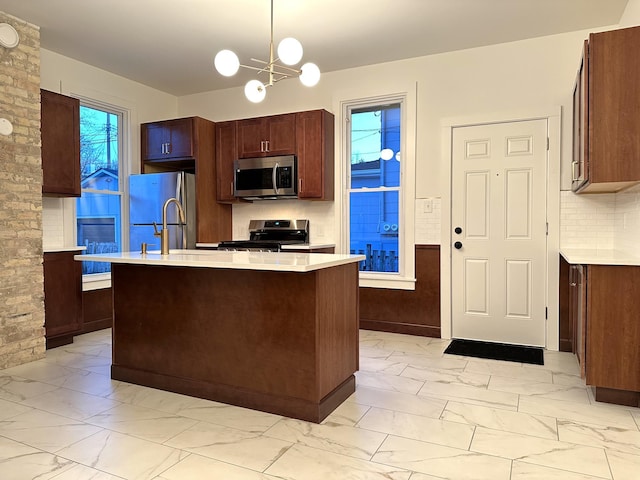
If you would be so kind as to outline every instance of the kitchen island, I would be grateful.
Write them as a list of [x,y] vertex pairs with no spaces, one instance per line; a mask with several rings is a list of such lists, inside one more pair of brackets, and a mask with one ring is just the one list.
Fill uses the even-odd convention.
[[111,375],[114,379],[315,422],[320,422],[355,390],[355,372],[358,368],[358,263],[364,256],[325,254],[175,250],[168,255],[128,252],[98,255],[77,255],[76,260],[111,262],[113,297],[113,354]]

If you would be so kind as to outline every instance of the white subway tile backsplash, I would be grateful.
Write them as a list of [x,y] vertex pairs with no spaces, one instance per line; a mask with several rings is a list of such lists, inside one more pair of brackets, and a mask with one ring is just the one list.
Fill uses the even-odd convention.
[[59,198],[43,197],[42,223],[43,231],[43,249],[55,248],[64,246],[64,224],[63,199]]
[[561,248],[615,249],[636,255],[640,255],[640,186],[614,194],[586,194],[577,195],[567,191],[561,191],[560,230],[560,242]]
[[615,228],[615,209],[616,203],[614,194],[586,195],[579,195],[566,191],[561,191],[560,225],[560,242],[561,248],[584,248],[597,249],[614,248]]

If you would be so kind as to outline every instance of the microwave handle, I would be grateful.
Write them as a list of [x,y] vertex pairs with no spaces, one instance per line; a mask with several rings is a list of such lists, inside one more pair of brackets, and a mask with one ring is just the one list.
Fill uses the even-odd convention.
[[275,194],[278,194],[277,181],[277,170],[279,167],[279,163],[278,165],[277,161],[273,168],[272,175],[272,179],[273,187]]

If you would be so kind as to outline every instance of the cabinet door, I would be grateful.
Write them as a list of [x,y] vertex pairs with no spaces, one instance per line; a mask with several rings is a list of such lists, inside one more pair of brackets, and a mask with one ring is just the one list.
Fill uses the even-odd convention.
[[268,156],[296,154],[296,114],[285,114],[268,117],[266,123],[267,142],[266,147],[266,153]]
[[217,185],[217,200],[220,202],[230,202],[236,200],[233,194],[233,182],[234,178],[233,163],[237,158],[237,145],[236,122],[234,121],[216,123],[215,127],[216,137],[215,143],[216,147]]
[[77,197],[81,195],[80,168],[80,141],[79,100],[41,89],[41,130],[43,181],[42,191],[44,195]]
[[640,311],[640,266],[587,265],[587,309],[586,332],[586,384],[610,389],[640,392],[640,341],[640,323],[637,316]]
[[640,63],[636,59],[640,49],[640,27],[633,27],[592,34],[590,36],[584,67],[583,97],[586,97],[587,104],[581,116],[586,117],[586,126],[583,133],[588,146],[585,150],[585,173],[588,178],[580,192],[616,192],[640,182],[640,145],[637,134],[640,129],[640,117],[637,112],[640,101]]
[[141,124],[141,139],[142,157],[143,161],[160,161],[194,157],[193,130],[193,122],[191,118],[180,119],[158,122]]
[[284,114],[237,121],[238,149],[239,158],[247,158],[296,154],[296,114]]
[[143,160],[151,160],[162,159],[164,155],[166,140],[168,136],[164,124],[160,123],[154,123],[150,124],[141,124],[141,140],[142,156]]
[[264,152],[266,139],[265,122],[264,118],[251,119],[241,120],[237,122],[237,148],[239,158],[248,158],[265,156],[267,154]]
[[578,191],[589,180],[589,139],[588,116],[588,99],[589,85],[588,81],[589,59],[589,42],[585,40],[583,48],[583,53],[580,65],[575,82],[573,96],[573,145],[572,176],[572,191]]
[[573,325],[574,336],[573,340],[574,346],[574,351],[580,364],[581,376],[584,379],[586,372],[586,330],[586,269],[581,265],[571,265],[570,276],[570,314]]
[[71,252],[59,252],[45,253],[43,262],[44,278],[45,313],[45,329],[47,341],[56,337],[67,335],[71,336],[81,330],[82,314],[82,263],[74,260],[73,256],[81,251],[73,251]]
[[169,158],[194,158],[194,147],[193,122],[191,118],[187,118],[185,119],[180,119],[169,122],[169,127],[168,131],[169,135],[168,142],[169,144],[167,148]]
[[571,352],[575,353],[575,323],[572,314],[571,306],[572,302],[573,266],[568,263],[562,255],[559,255],[559,350],[565,352]]
[[334,164],[334,118],[332,114],[323,110],[315,111],[301,112],[297,114],[296,126],[298,171],[298,198],[333,200]]

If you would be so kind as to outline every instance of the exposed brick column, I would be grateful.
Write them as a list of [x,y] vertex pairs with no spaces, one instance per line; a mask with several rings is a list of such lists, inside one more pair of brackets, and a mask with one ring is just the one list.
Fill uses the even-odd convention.
[[0,22],[12,25],[19,32],[20,42],[16,48],[8,49],[0,46],[0,116],[11,121],[13,125],[13,133],[9,136],[0,136],[0,369],[32,361],[45,356],[42,251],[42,185],[40,119],[40,35],[39,28],[0,11]]

